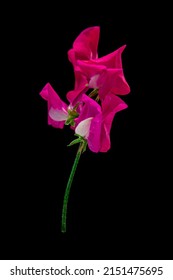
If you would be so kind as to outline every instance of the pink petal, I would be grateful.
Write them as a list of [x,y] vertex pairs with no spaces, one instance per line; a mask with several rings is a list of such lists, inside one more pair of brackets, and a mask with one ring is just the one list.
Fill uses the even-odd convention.
[[88,87],[88,82],[85,76],[79,71],[75,71],[75,89],[71,91],[68,92],[66,96],[69,102],[74,103],[72,104],[77,103],[77,98],[81,96],[81,95],[87,91]]
[[99,95],[102,101],[107,94],[107,93],[111,91],[112,93],[120,95],[124,95],[129,93],[130,92],[130,88],[128,84],[125,79],[123,72],[123,69],[108,69],[104,71],[103,71],[99,78],[97,82],[99,89]]
[[99,113],[98,114],[98,115],[94,117],[91,123],[89,136],[88,137],[88,144],[89,148],[91,151],[96,153],[99,152],[100,148],[101,131],[102,120],[102,116],[101,112]]
[[69,60],[73,65],[74,67],[76,63],[76,57],[74,49],[70,49],[67,54],[68,54],[68,58]]
[[81,71],[87,78],[89,83],[89,87],[92,88],[99,88],[99,94],[102,100],[106,94],[111,91],[115,94],[124,95],[129,93],[130,92],[130,88],[124,76],[123,70],[122,68],[116,69],[110,68],[106,68],[106,66],[95,63],[92,61],[77,61],[79,67],[80,67]]
[[85,75],[87,78],[89,82],[90,80],[93,76],[94,76],[99,74],[103,72],[102,71],[106,69],[106,66],[102,65],[100,65],[91,60],[87,61],[82,61],[78,60],[77,62],[77,66],[78,65],[80,69],[84,76]]
[[118,68],[122,68],[122,60],[121,56],[124,49],[125,49],[126,45],[123,46],[111,53],[107,55],[97,59],[92,60],[99,65],[103,65],[107,67],[107,68],[111,68],[115,69]]
[[[40,94],[48,103],[48,124],[53,126],[57,128],[63,128],[64,124],[64,121],[60,120],[58,121],[54,119],[52,119],[53,113],[53,109],[54,111],[54,118],[56,118],[57,116],[55,117],[55,112],[56,110],[59,115],[61,110],[61,115],[64,115],[65,118],[65,112],[67,116],[68,115],[67,111],[67,107],[66,103],[63,102],[55,91],[49,83],[47,83],[40,93]],[[62,119],[62,116],[61,117]]]
[[85,60],[96,58],[98,57],[97,50],[100,32],[100,27],[96,26],[94,27],[92,27],[88,28],[81,32],[74,42],[73,45],[73,51],[70,50],[68,53],[69,59],[74,65],[75,61],[75,60],[80,59],[80,60],[87,59]]
[[111,145],[110,140],[110,132],[112,124],[112,122],[116,113],[126,108],[127,108],[127,104],[118,97],[110,93],[106,95],[104,100],[102,103],[103,121],[101,132],[101,143],[100,152],[107,152],[110,148]]
[[88,138],[88,145],[91,151],[96,152],[98,152],[100,148],[100,142],[101,124],[102,116],[101,109],[100,105],[95,101],[88,96],[84,94],[83,94],[80,101],[84,103],[78,119],[76,119],[76,124],[77,124],[86,119],[92,117],[89,134],[87,138]]
[[96,115],[101,113],[101,108],[99,104],[94,100],[85,94],[84,93],[80,99],[80,102],[83,102],[82,110],[81,111],[79,117],[76,121],[80,121],[87,118],[91,117],[95,117]]

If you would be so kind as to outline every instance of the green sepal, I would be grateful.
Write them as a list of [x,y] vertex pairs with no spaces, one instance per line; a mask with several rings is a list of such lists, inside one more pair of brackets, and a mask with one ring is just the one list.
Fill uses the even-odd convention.
[[71,146],[77,144],[78,143],[82,143],[81,146],[82,150],[81,151],[82,153],[86,151],[87,145],[88,144],[86,140],[87,139],[85,139],[81,136],[77,134],[73,134],[77,137],[78,137],[78,138],[74,140],[68,145],[66,146]]
[[73,118],[71,117],[67,119],[65,123],[65,125],[70,125],[74,127],[75,126],[75,122]]
[[84,153],[86,151],[87,145],[88,144],[86,140],[84,140],[83,143],[83,148],[82,153]]
[[75,133],[74,136],[84,139],[81,135]]
[[81,143],[82,141],[82,139],[78,138],[76,139],[71,142],[69,142],[71,143],[66,146],[71,146],[77,144],[77,143]]
[[68,113],[69,117],[77,118],[79,116],[79,112],[78,114],[74,109],[72,110],[68,110]]
[[71,123],[71,119],[69,118],[65,121],[65,125],[69,125]]

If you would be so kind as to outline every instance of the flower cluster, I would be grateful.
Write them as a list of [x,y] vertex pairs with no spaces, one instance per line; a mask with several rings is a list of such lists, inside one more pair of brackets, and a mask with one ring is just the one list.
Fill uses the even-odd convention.
[[124,77],[121,55],[125,47],[124,45],[115,51],[99,59],[97,50],[100,32],[100,28],[96,26],[85,29],[76,39],[73,44],[73,48],[68,51],[68,57],[74,68],[75,84],[74,89],[66,94],[69,105],[62,101],[58,95],[48,82],[39,94],[48,102],[48,124],[56,128],[63,128],[64,124],[69,125],[74,130],[77,137],[71,144],[79,143],[83,141],[88,144],[89,149],[93,152],[107,152],[110,148],[110,132],[113,119],[116,113],[128,107],[126,104],[118,95],[124,95],[130,93],[130,88]]

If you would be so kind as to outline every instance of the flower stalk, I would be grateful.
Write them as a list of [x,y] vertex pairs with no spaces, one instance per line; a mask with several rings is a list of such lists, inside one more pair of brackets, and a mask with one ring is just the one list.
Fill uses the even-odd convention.
[[69,198],[70,191],[73,180],[77,167],[81,155],[83,151],[84,152],[86,148],[86,143],[83,141],[82,141],[79,146],[72,168],[67,184],[64,196],[62,212],[61,228],[61,232],[64,233],[66,232],[67,211],[68,202]]

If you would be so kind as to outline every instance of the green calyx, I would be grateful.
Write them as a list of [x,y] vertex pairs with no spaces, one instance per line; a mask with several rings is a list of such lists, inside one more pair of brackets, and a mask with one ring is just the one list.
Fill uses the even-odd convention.
[[71,146],[76,144],[81,143],[81,151],[82,153],[86,151],[87,145],[87,140],[81,136],[77,134],[73,134],[78,138],[76,139],[69,143],[71,144],[67,145],[67,146]]
[[70,125],[74,127],[75,125],[75,121],[73,120],[79,116],[79,115],[76,110],[76,108],[72,109],[74,110],[68,110],[68,117],[65,123],[65,125]]

